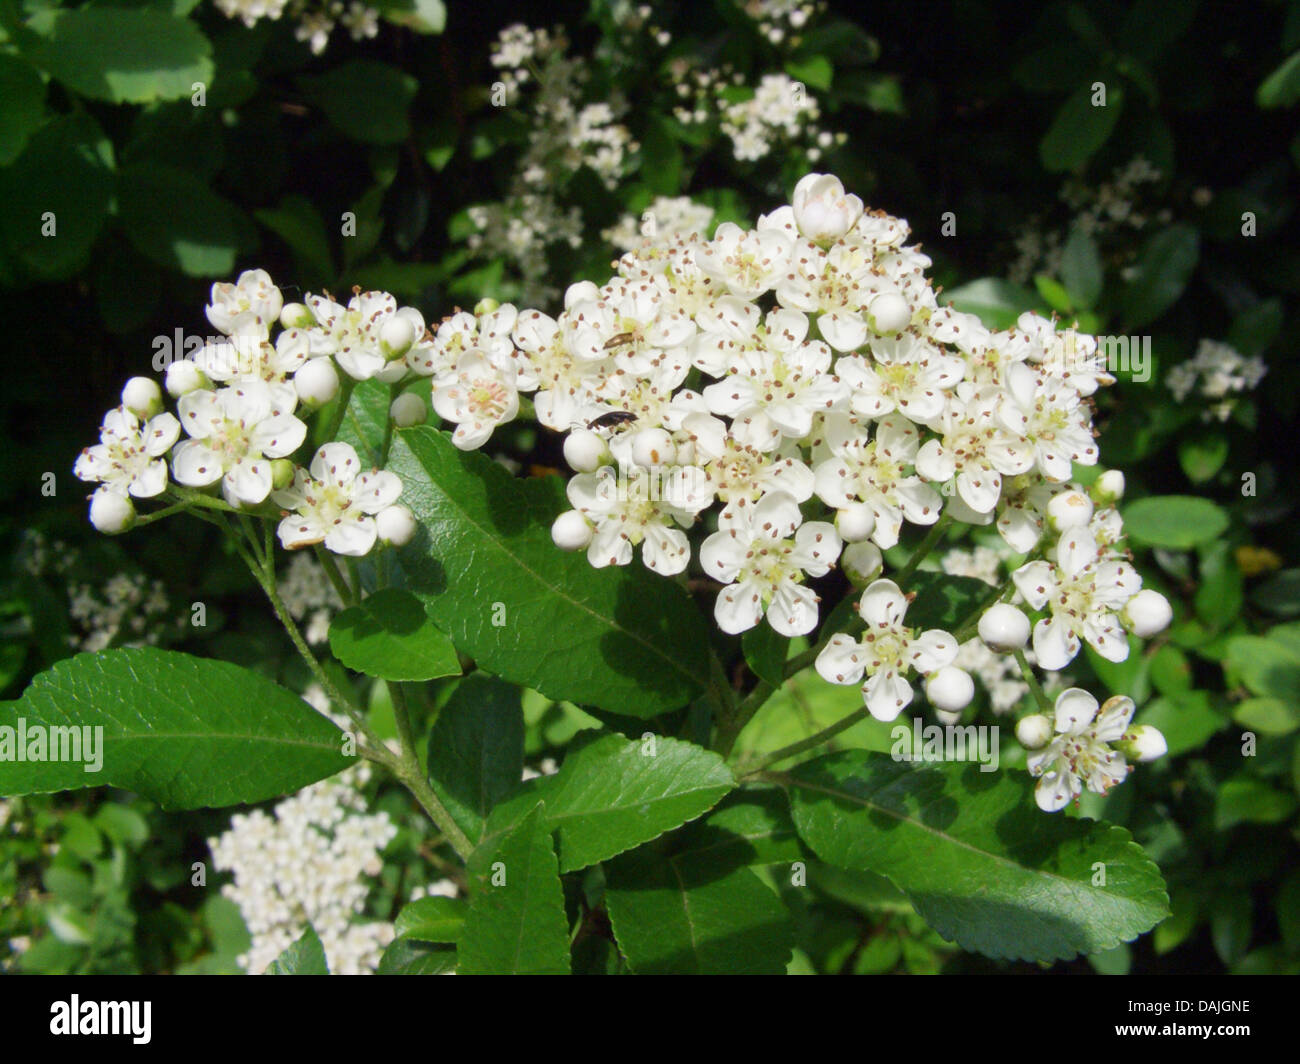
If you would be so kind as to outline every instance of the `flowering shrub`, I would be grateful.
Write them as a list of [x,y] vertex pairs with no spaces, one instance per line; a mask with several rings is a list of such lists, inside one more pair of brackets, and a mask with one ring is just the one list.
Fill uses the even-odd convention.
[[[1167,962],[1255,971],[1295,967],[1296,862],[1272,841],[1295,820],[1294,588],[1283,457],[1261,454],[1256,425],[1287,407],[1291,369],[1267,353],[1285,329],[1289,270],[1277,167],[1225,178],[1167,147],[1184,120],[1156,106],[1177,81],[1166,51],[1186,20],[1126,21],[1110,43],[1079,5],[1016,37],[1005,72],[954,60],[941,33],[933,70],[877,43],[818,4],[728,2],[695,13],[597,0],[585,25],[479,20],[435,62],[416,34],[442,29],[440,5],[221,4],[165,14],[97,6],[6,22],[0,79],[59,81],[0,145],[0,181],[14,207],[0,225],[0,278],[95,304],[46,316],[37,351],[101,345],[85,314],[122,336],[118,363],[95,359],[82,398],[119,397],[103,417],[65,411],[38,445],[54,470],[5,586],[0,676],[0,919],[0,965],[32,971],[731,972],[1158,968]],[[123,18],[196,43],[196,80],[215,69],[210,112],[167,79],[93,82],[61,50]],[[1059,47],[1064,40],[1102,68],[1103,102]],[[951,159],[985,157],[998,179],[953,178]],[[61,234],[38,243],[25,228],[49,205]],[[1277,75],[1258,90],[1263,110],[1292,99]],[[1240,251],[1258,224],[1267,263]]]

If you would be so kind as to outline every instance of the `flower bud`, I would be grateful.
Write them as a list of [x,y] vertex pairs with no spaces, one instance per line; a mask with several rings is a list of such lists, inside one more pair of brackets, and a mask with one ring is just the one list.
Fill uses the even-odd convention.
[[911,321],[912,315],[910,306],[902,296],[896,293],[886,292],[875,297],[868,306],[868,316],[876,332],[884,334],[898,333],[907,328]]
[[1167,740],[1159,730],[1149,725],[1138,725],[1131,728],[1115,746],[1129,761],[1146,762],[1155,760],[1165,755],[1168,750]]
[[310,360],[301,366],[294,375],[294,384],[300,400],[307,409],[315,409],[329,402],[337,395],[339,388],[339,378],[331,358],[325,357]]
[[128,530],[134,525],[136,518],[135,506],[127,495],[102,487],[91,496],[89,512],[89,518],[93,526],[102,533],[110,535],[120,534]]
[[671,436],[662,428],[651,428],[637,433],[632,443],[632,456],[635,464],[644,468],[650,468],[672,464],[676,457],[676,452]]
[[1049,523],[1053,530],[1060,532],[1079,527],[1086,526],[1091,519],[1094,511],[1093,503],[1082,491],[1070,490],[1055,495],[1050,501],[1047,508]]
[[382,510],[374,517],[379,540],[384,543],[396,547],[404,546],[413,539],[417,526],[412,512],[404,505],[396,504]]
[[840,180],[832,175],[808,174],[797,183],[792,199],[792,210],[800,233],[805,237],[819,243],[832,242],[842,237],[856,224],[865,207],[858,196],[846,193]]
[[1051,739],[1054,732],[1053,722],[1046,716],[1041,714],[1033,714],[1020,719],[1016,725],[1016,736],[1021,745],[1030,750],[1038,749],[1046,745]]
[[291,460],[285,458],[273,459],[271,463],[272,485],[272,490],[279,491],[286,489],[294,481],[295,465]]
[[855,587],[865,587],[878,577],[883,568],[883,558],[880,549],[873,543],[866,541],[849,543],[845,548],[839,562],[841,569]]
[[875,516],[871,508],[865,504],[859,503],[850,505],[837,511],[835,518],[835,528],[845,543],[855,543],[868,539],[875,530]]
[[380,330],[380,344],[382,352],[388,361],[403,358],[417,339],[415,325],[406,317],[399,314],[393,314],[384,323]]
[[957,725],[961,721],[962,714],[960,710],[954,711],[943,710],[936,707],[934,711],[936,717],[941,724],[949,726]]
[[554,521],[551,531],[552,539],[556,546],[565,551],[575,551],[586,548],[593,537],[593,529],[582,514],[575,509],[563,513]]
[[184,395],[208,386],[211,383],[196,363],[187,359],[181,359],[169,364],[166,371],[165,386],[168,394],[177,399]]
[[486,296],[474,305],[473,312],[476,317],[480,317],[491,313],[500,308],[499,301]]
[[1121,619],[1128,630],[1133,634],[1141,638],[1148,638],[1166,629],[1172,620],[1172,608],[1168,600],[1159,592],[1149,589],[1142,589],[1128,602],[1121,614]]
[[978,624],[978,633],[982,641],[993,650],[1001,652],[1009,652],[1024,647],[1030,635],[1030,623],[1026,615],[1015,606],[1005,603],[997,603],[988,609],[981,617]]
[[946,713],[956,713],[968,706],[974,695],[974,683],[969,674],[956,666],[945,666],[927,677],[924,686],[927,697],[935,708]]
[[315,317],[309,308],[301,303],[292,302],[284,304],[281,310],[280,317],[281,324],[285,329],[302,328],[309,328],[317,324]]
[[1102,473],[1093,483],[1090,489],[1090,493],[1095,503],[1099,506],[1106,506],[1113,505],[1123,498],[1125,487],[1125,476],[1120,470],[1112,469]]
[[400,428],[408,427],[424,423],[427,419],[427,408],[423,400],[418,395],[408,392],[397,397],[390,406],[390,415],[395,425]]
[[121,394],[122,405],[143,419],[148,419],[162,411],[163,407],[161,391],[156,381],[139,376],[128,379]]
[[584,429],[575,429],[566,437],[563,447],[564,456],[571,468],[580,473],[593,472],[610,459],[607,442],[595,432]]

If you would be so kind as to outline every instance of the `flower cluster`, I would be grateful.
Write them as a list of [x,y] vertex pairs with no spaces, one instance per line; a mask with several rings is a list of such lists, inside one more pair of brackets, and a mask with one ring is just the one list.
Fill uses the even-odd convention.
[[103,532],[121,532],[136,519],[133,498],[149,499],[171,492],[185,502],[193,491],[212,499],[218,490],[226,508],[237,512],[280,507],[279,537],[288,550],[322,543],[335,553],[366,555],[377,541],[402,542],[414,529],[409,511],[396,504],[402,485],[392,473],[365,470],[353,446],[332,441],[318,449],[305,470],[289,460],[305,443],[307,426],[296,414],[316,409],[338,396],[341,369],[350,383],[375,377],[393,385],[425,375],[433,340],[417,310],[399,307],[388,293],[357,291],[345,307],[326,295],[308,295],[306,304],[287,304],[265,271],[246,271],[235,283],[214,284],[206,314],[223,339],[207,343],[191,358],[172,360],[166,371],[166,390],[176,402],[176,415],[163,410],[162,391],[154,380],[137,376],[126,383],[120,405],[105,416],[99,444],[83,450],[73,469],[80,479],[100,484],[90,502],[91,521]]
[[388,922],[360,919],[373,878],[381,872],[380,854],[398,832],[386,813],[367,815],[361,788],[367,782],[369,770],[364,763],[313,785],[278,803],[271,814],[258,810],[233,816],[228,831],[208,841],[216,869],[233,873],[234,880],[221,891],[238,905],[253,940],[249,950],[238,961],[249,973],[261,973],[311,926],[320,938],[333,974],[372,974],[395,931]]
[[864,634],[830,633],[816,668],[830,682],[860,684],[870,713],[889,721],[913,700],[911,676],[923,677],[930,704],[944,713],[958,712],[974,695],[951,632],[916,632],[906,624],[907,597],[883,572],[883,552],[897,546],[907,525],[925,528],[940,521],[992,527],[1013,553],[1028,555],[1013,581],[1037,622],[1005,600],[981,620],[980,638],[995,653],[1020,652],[1030,637],[1040,667],[1060,671],[1086,643],[1112,661],[1128,656],[1128,632],[1145,637],[1169,622],[1169,604],[1127,564],[1118,510],[1123,478],[1113,470],[1096,479],[1091,496],[1070,482],[1075,467],[1097,464],[1090,398],[1109,378],[1095,340],[1031,313],[1001,332],[939,303],[925,275],[930,259],[908,243],[906,222],[866,207],[832,176],[813,174],[799,182],[792,200],[747,229],[725,222],[710,238],[694,231],[646,241],[621,257],[609,282],[572,285],[559,315],[492,305],[450,327],[459,357],[454,382],[435,385],[435,403],[461,447],[479,447],[519,410],[517,392],[532,392],[537,420],[565,436],[571,510],[557,518],[551,534],[561,548],[585,551],[593,567],[641,563],[666,577],[685,572],[693,562],[691,528],[712,528],[693,556],[701,572],[720,584],[714,612],[721,631],[740,634],[764,621],[786,637],[807,634],[819,626],[819,597],[811,585],[838,562],[865,588],[857,610]]
[[260,19],[279,20],[287,10],[290,18],[296,21],[295,35],[298,40],[308,43],[314,55],[323,53],[336,26],[342,25],[355,41],[376,37],[378,33],[379,10],[357,0],[224,0],[215,0],[216,7],[229,18],[238,19],[251,29]]
[[815,14],[824,8],[824,4],[809,2],[805,0],[748,0],[743,6],[744,13],[755,22],[760,33],[773,45],[797,44],[799,40],[798,34],[806,27]]
[[1092,695],[1079,688],[1068,688],[1056,698],[1053,717],[1037,714],[1020,719],[1016,733],[1022,744],[1032,751],[1027,762],[1031,775],[1039,779],[1035,794],[1038,805],[1047,812],[1060,810],[1086,790],[1103,795],[1126,778],[1132,767],[1131,762],[1155,760],[1167,751],[1167,743],[1159,731],[1150,726],[1132,726],[1131,721],[1135,707],[1130,697],[1114,696],[1100,706]]
[[1261,357],[1244,357],[1228,344],[1207,339],[1202,339],[1193,358],[1171,368],[1165,381],[1178,402],[1183,403],[1194,394],[1211,403],[1202,413],[1202,419],[1225,421],[1231,416],[1237,395],[1256,389],[1268,369]]

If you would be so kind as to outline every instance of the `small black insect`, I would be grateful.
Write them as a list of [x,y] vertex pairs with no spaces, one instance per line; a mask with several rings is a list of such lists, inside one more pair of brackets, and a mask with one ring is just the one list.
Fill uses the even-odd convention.
[[593,430],[600,428],[611,428],[626,425],[635,421],[637,416],[633,413],[627,411],[615,410],[606,413],[588,422],[588,429]]

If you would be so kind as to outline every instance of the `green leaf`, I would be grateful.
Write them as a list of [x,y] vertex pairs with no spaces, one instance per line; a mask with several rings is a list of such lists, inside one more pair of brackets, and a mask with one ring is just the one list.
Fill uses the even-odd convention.
[[663,857],[647,847],[607,865],[606,903],[616,939],[632,971],[638,974],[784,974],[794,942],[789,913],[776,895],[748,868],[742,866],[720,874],[711,863],[680,856]]
[[1176,224],[1156,234],[1147,241],[1134,268],[1135,276],[1124,288],[1121,299],[1124,318],[1129,327],[1139,327],[1157,319],[1180,298],[1199,260],[1199,234],[1195,228],[1186,224]]
[[1141,724],[1154,726],[1162,733],[1168,745],[1168,756],[1173,757],[1201,748],[1214,735],[1226,726],[1225,716],[1214,709],[1208,691],[1184,691],[1155,699],[1142,708],[1136,719]]
[[326,956],[320,939],[314,929],[309,926],[305,933],[292,945],[285,949],[280,955],[268,968],[265,974],[272,975],[329,975]]
[[616,733],[607,734],[568,754],[558,774],[543,781],[540,793],[545,800],[548,830],[558,830],[561,871],[568,872],[587,867],[635,847],[702,815],[735,787],[735,778],[720,756],[695,745],[663,736],[648,736],[635,743]]
[[708,861],[715,868],[745,865],[788,863],[804,859],[805,853],[790,815],[788,803],[780,791],[774,788],[763,790],[748,789],[732,792],[705,816],[684,827],[675,837],[678,854],[696,861]]
[[237,206],[210,190],[208,185],[190,172],[159,164],[126,167],[121,174],[119,211],[126,234],[139,251],[161,265],[194,277],[222,277],[232,272],[240,242],[240,228],[247,223]]
[[383,17],[389,22],[422,34],[439,34],[444,32],[446,21],[446,10],[443,0],[382,0],[377,5]]
[[[884,757],[844,751],[803,765],[788,777],[795,823],[804,839],[820,857],[834,864],[884,874],[907,894],[926,921],[945,938],[992,957],[1047,961],[1110,949],[1150,929],[1168,913],[1168,899],[1157,867],[1121,827],[1042,813],[1034,803],[1029,779],[981,774],[979,765],[949,762],[916,766]],[[1096,885],[1097,863],[1104,865],[1105,886]]]
[[346,609],[335,617],[329,628],[330,650],[345,666],[368,675],[394,681],[422,681],[461,674],[460,663],[453,644],[428,618],[419,599],[409,592],[395,588],[385,588],[367,597],[357,606]]
[[1286,701],[1300,702],[1300,654],[1292,647],[1276,639],[1256,636],[1237,636],[1228,640],[1226,664],[1256,696],[1279,698]]
[[1121,86],[1112,83],[1106,86],[1105,104],[1093,106],[1093,88],[1090,83],[1081,86],[1070,95],[1058,111],[1039,146],[1039,153],[1043,166],[1050,172],[1074,171],[1088,161],[1110,137],[1122,109],[1123,95]]
[[438,975],[452,972],[456,969],[457,955],[455,950],[434,946],[409,937],[397,937],[386,949],[376,970],[379,975]]
[[1296,810],[1296,798],[1291,794],[1275,789],[1262,781],[1247,777],[1237,777],[1221,783],[1215,792],[1214,820],[1216,831],[1226,831],[1240,823],[1278,823],[1289,818]]
[[151,8],[94,7],[55,12],[38,50],[31,58],[77,94],[112,103],[143,103],[155,100],[171,100],[191,96],[196,82],[210,84],[214,73],[210,44],[194,22]]
[[1263,610],[1278,616],[1294,616],[1300,613],[1300,568],[1291,568],[1280,571],[1253,590],[1250,596],[1251,602]]
[[399,431],[388,467],[404,481],[403,501],[421,522],[421,534],[400,553],[412,589],[425,600],[428,612],[460,649],[496,675],[559,700],[594,705],[629,716],[647,717],[689,703],[708,682],[707,635],[701,614],[681,588],[640,568],[594,570],[584,556],[558,551],[548,530],[557,510],[555,496],[545,485],[520,483],[484,454],[457,451],[446,435],[427,426]]
[[8,166],[20,155],[29,138],[45,121],[45,85],[37,71],[17,56],[0,53],[0,167]]
[[785,71],[792,78],[810,88],[822,91],[830,90],[833,76],[833,68],[831,63],[824,55],[814,55],[804,59],[788,59],[785,64]]
[[907,590],[916,592],[916,598],[908,608],[905,618],[908,627],[926,629],[938,628],[952,633],[959,623],[967,618],[980,603],[987,601],[995,589],[983,581],[972,577],[955,576],[937,571],[918,571],[913,576]]
[[468,861],[469,905],[458,949],[460,974],[566,974],[570,971],[568,926],[565,914],[563,893],[543,805],[539,805],[507,832],[487,838],[474,852]]
[[1281,299],[1274,298],[1262,301],[1237,315],[1234,319],[1225,341],[1244,356],[1250,357],[1264,354],[1279,334],[1284,320],[1284,309]]
[[292,195],[284,197],[277,208],[265,208],[254,211],[255,219],[282,239],[295,254],[301,273],[305,275],[298,278],[302,283],[322,285],[331,283],[335,276],[332,254],[323,221],[315,206],[303,196]]
[[76,113],[50,122],[30,136],[25,150],[13,164],[0,170],[0,197],[5,207],[0,213],[0,231],[12,254],[41,279],[65,279],[83,267],[106,219],[114,187],[112,146],[94,120],[86,113]]
[[788,653],[790,642],[788,638],[778,633],[767,624],[760,624],[742,636],[742,651],[747,664],[754,674],[774,687],[779,687],[784,681],[784,666]]
[[1257,103],[1262,108],[1287,108],[1295,105],[1300,99],[1300,50],[1290,56],[1261,83],[1256,94]]
[[1096,243],[1088,233],[1081,228],[1074,228],[1062,252],[1061,269],[1061,281],[1071,297],[1075,308],[1087,309],[1095,306],[1101,294],[1104,281],[1103,269]]
[[977,314],[987,327],[994,329],[1004,329],[1012,326],[1020,314],[1035,307],[1036,300],[1033,294],[1020,286],[998,278],[982,278],[958,287],[945,293],[946,298],[958,311]]
[[1044,274],[1038,274],[1033,278],[1035,287],[1042,298],[1052,309],[1060,313],[1069,313],[1074,307],[1073,298],[1063,285]]
[[430,943],[455,943],[458,939],[465,919],[467,904],[464,899],[439,896],[430,896],[418,899],[406,905],[399,913],[395,923],[395,932],[397,936]]
[[1125,530],[1132,538],[1153,546],[1185,550],[1215,539],[1225,531],[1229,524],[1228,515],[1210,500],[1192,496],[1167,495],[1140,499],[1124,508],[1123,519]]
[[396,144],[406,139],[410,131],[408,109],[418,87],[417,79],[396,67],[373,60],[353,59],[318,77],[304,77],[300,80],[304,93],[322,109],[332,124],[351,139],[371,144]]
[[1230,448],[1228,439],[1224,433],[1212,431],[1185,439],[1179,444],[1178,453],[1179,461],[1185,473],[1193,483],[1203,483],[1213,478],[1222,467],[1228,456]]
[[1233,719],[1247,729],[1270,735],[1285,735],[1300,727],[1300,704],[1271,697],[1254,697],[1238,703],[1233,709]]
[[442,708],[429,738],[428,767],[431,785],[462,830],[475,842],[483,839],[485,822],[493,807],[520,789],[524,750],[524,722],[519,689],[496,678],[475,672],[462,681]]
[[575,871],[633,848],[700,816],[736,787],[736,780],[719,755],[690,743],[660,735],[648,735],[636,742],[612,731],[569,753],[557,774],[538,781],[537,791],[523,791],[511,805],[502,805],[489,823],[489,830],[502,830],[541,796],[546,802],[547,828],[559,831],[560,867],[561,871]]
[[[0,794],[13,795],[111,785],[141,793],[169,810],[256,802],[290,792],[342,770],[353,762],[341,754],[342,732],[298,696],[258,674],[231,664],[150,647],[79,654],[38,675],[19,701],[0,706]],[[102,727],[102,742],[95,745],[103,765],[95,772],[84,761],[12,760],[20,719],[28,729],[28,754],[35,752],[31,728],[41,725],[48,754],[58,728]]]

